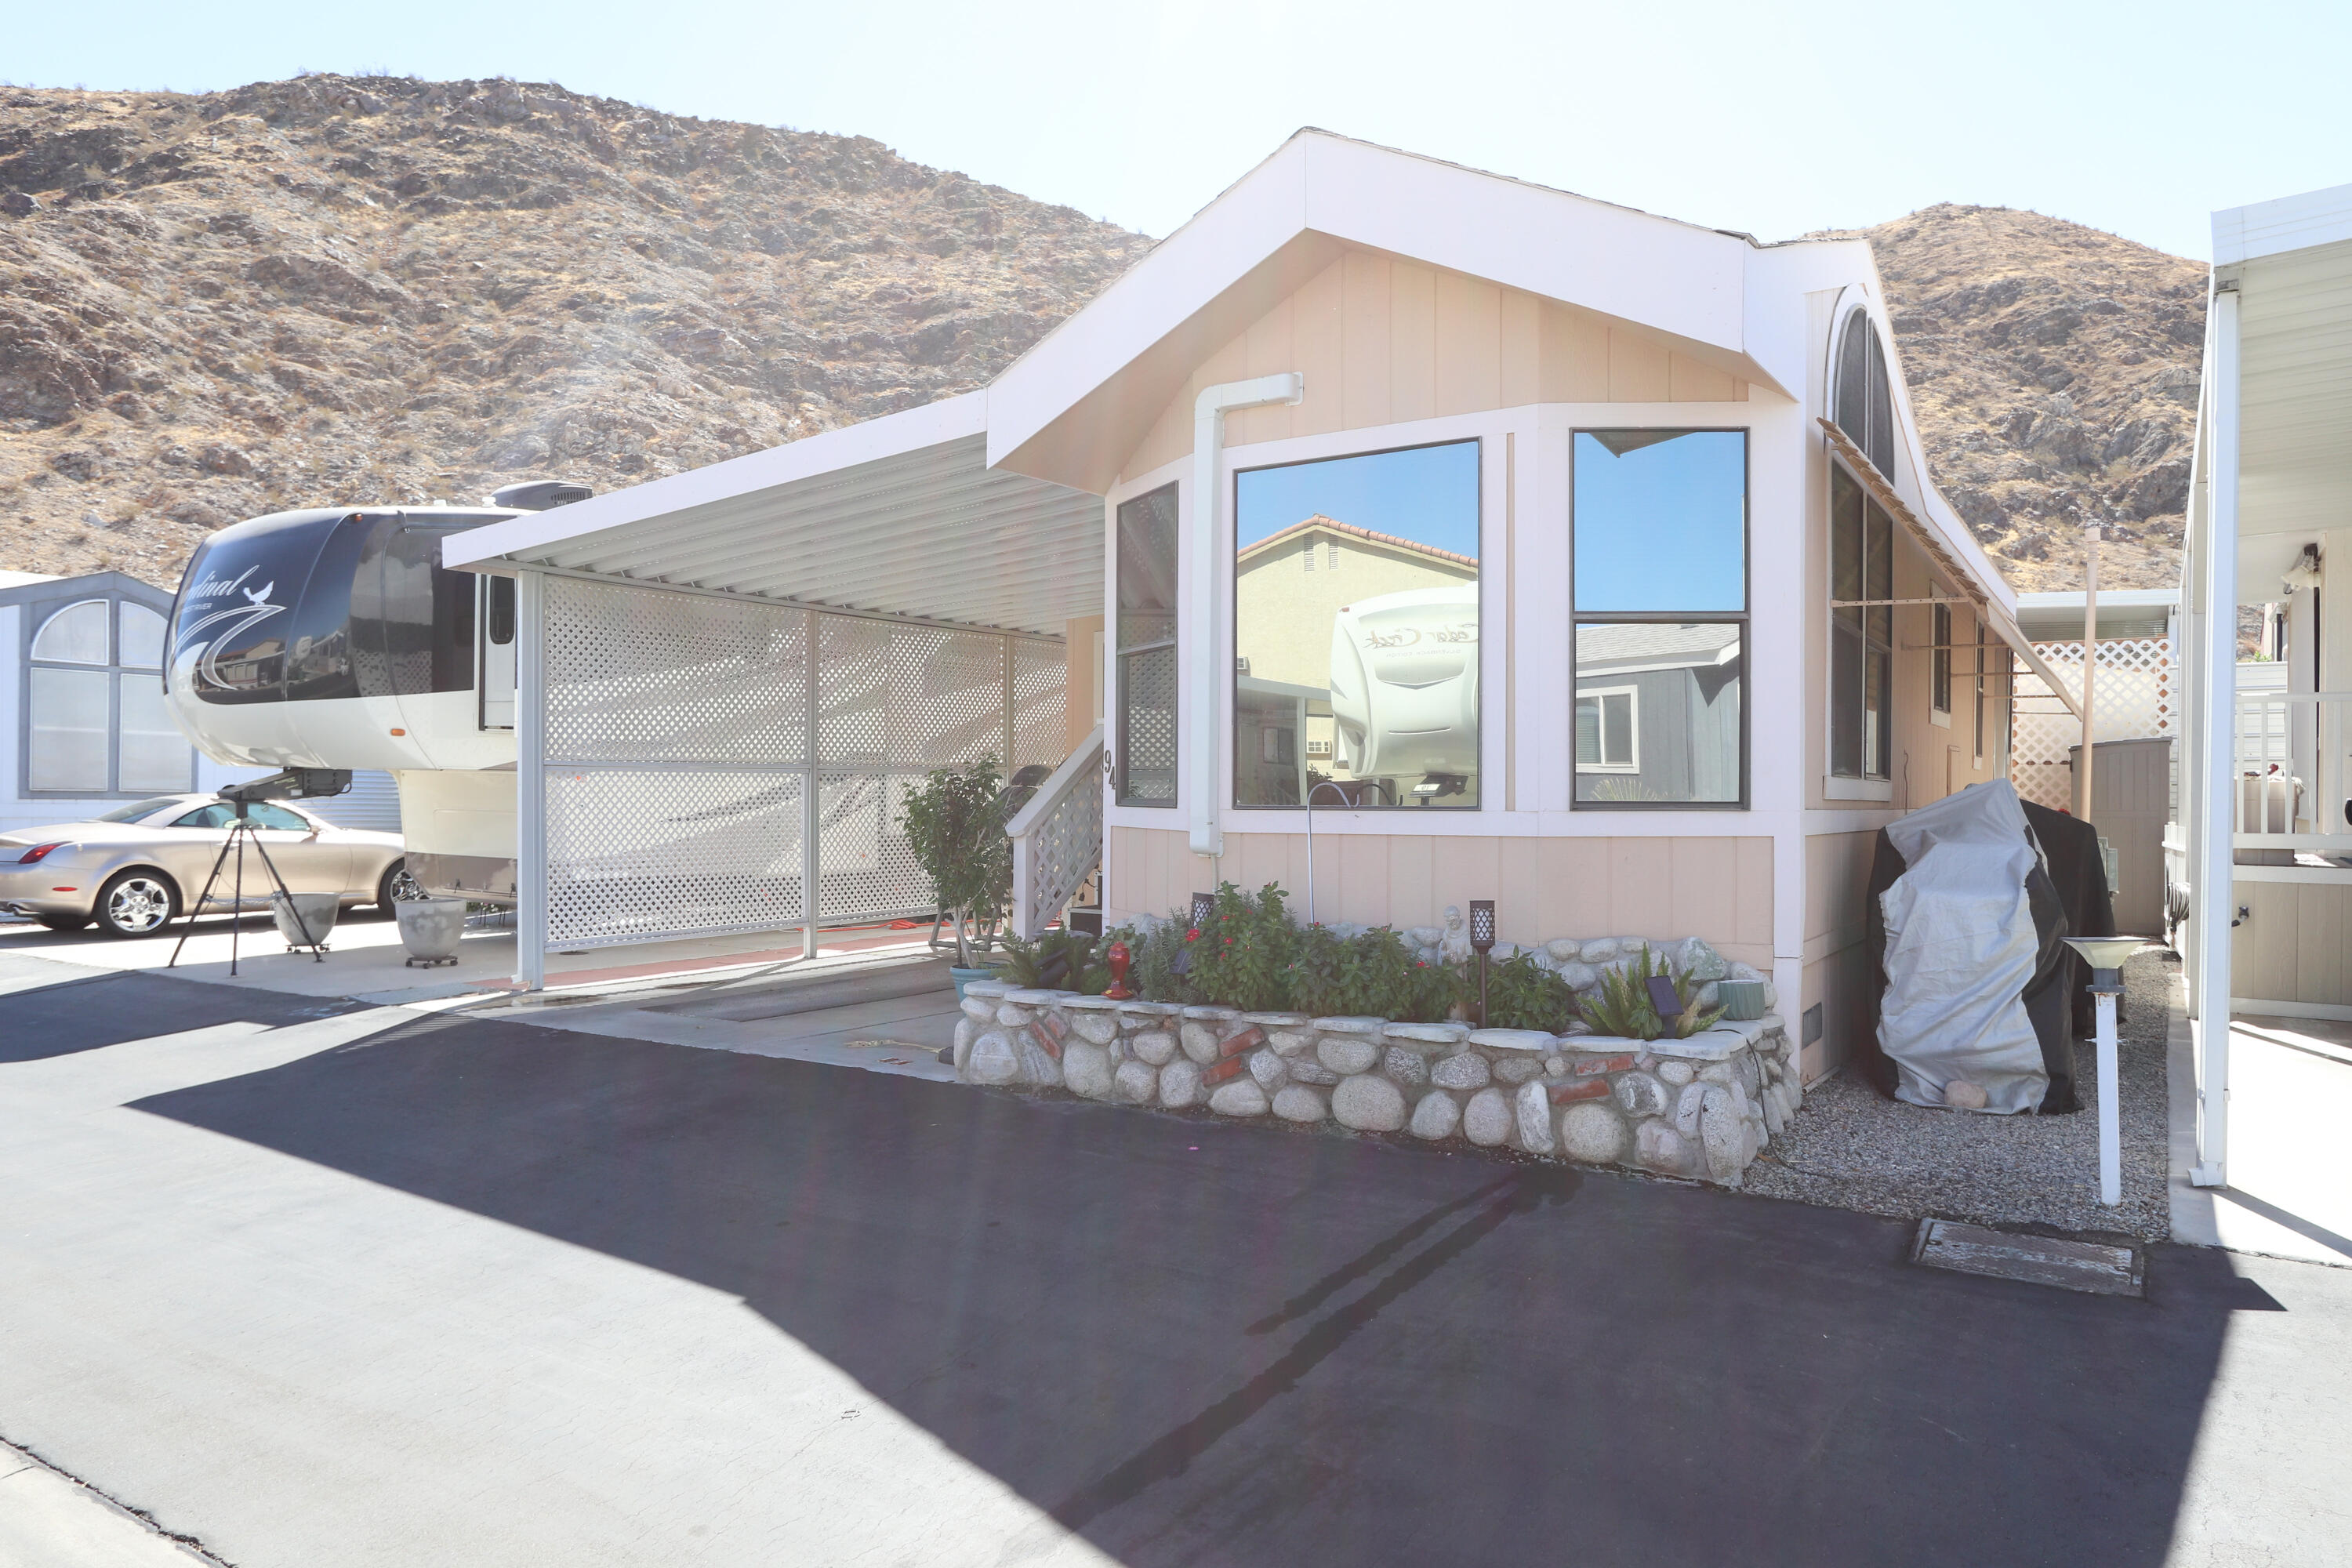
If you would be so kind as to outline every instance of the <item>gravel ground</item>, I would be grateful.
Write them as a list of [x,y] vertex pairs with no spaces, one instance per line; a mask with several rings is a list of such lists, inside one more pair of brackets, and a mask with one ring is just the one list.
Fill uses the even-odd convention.
[[2076,1233],[2123,1233],[2150,1242],[2168,1238],[2167,1050],[2168,1004],[2178,985],[2179,960],[2169,952],[2149,947],[2126,962],[2120,1040],[2123,1204],[2113,1211],[2097,1204],[2096,1048],[2085,1041],[2077,1047],[2078,1086],[2084,1110],[2063,1116],[1998,1116],[1923,1108],[1883,1098],[1867,1084],[1842,1071],[1811,1089],[1795,1124],[1748,1169],[1746,1187],[1756,1194],[1906,1218],[1934,1215],[2004,1226],[2037,1225]]

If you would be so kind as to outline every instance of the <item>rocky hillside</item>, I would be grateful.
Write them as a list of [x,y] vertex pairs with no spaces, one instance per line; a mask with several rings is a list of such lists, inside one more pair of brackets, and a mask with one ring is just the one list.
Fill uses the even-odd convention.
[[1142,237],[898,157],[876,142],[684,119],[537,85],[318,76],[204,96],[0,89],[0,568],[68,573],[110,565],[168,584],[196,539],[222,523],[292,504],[478,497],[512,479],[556,473],[610,489],[977,387],[1149,248]]
[[2021,591],[2080,589],[2083,574],[2082,521],[2094,517],[2111,523],[2101,554],[2105,587],[2174,586],[2178,574],[2203,331],[2206,267],[2061,219],[2017,210],[1945,204],[1865,230],[1888,291],[1900,355],[1937,485]]
[[[478,498],[512,479],[560,474],[606,489],[977,387],[1148,249],[1144,237],[901,159],[874,142],[679,118],[542,85],[318,76],[202,96],[0,89],[0,568],[69,572],[110,565],[168,584],[197,537],[235,519],[301,503]],[[2167,584],[2175,571],[2201,328],[2202,268],[2064,221],[2006,209],[1939,205],[1868,230],[1895,305],[1898,345],[1942,489],[2024,589],[2079,583],[2078,511],[2118,520],[2127,538],[2106,551],[2109,585]]]

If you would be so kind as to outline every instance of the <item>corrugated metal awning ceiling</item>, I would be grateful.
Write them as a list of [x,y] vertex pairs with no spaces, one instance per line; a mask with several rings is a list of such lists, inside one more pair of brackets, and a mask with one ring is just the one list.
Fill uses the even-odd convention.
[[[748,595],[774,600],[1061,636],[1068,620],[1101,611],[1104,505],[1097,496],[986,466],[985,434],[963,410],[934,405],[902,416],[459,535],[444,548],[449,564],[475,567],[544,566],[645,583]],[[894,424],[902,437],[946,436],[905,443],[878,438]],[[826,468],[824,458],[855,458],[881,447],[881,454]]]

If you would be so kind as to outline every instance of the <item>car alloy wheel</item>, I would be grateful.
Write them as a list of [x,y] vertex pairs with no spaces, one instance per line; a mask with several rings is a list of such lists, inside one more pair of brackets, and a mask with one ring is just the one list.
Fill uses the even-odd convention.
[[173,889],[157,875],[135,872],[122,875],[110,881],[100,893],[97,911],[100,924],[114,935],[131,937],[148,935],[159,930],[171,920],[175,900]]
[[430,897],[410,872],[404,858],[394,862],[380,883],[378,903],[384,913],[391,913],[394,903],[422,900]]

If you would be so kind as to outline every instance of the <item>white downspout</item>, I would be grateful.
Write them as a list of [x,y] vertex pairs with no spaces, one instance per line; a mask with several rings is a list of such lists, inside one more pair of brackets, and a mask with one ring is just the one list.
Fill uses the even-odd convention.
[[2231,922],[2234,918],[2235,686],[2240,479],[2240,297],[2234,288],[2217,289],[2212,300],[2212,438],[2200,652],[2205,703],[2196,739],[2200,751],[2199,803],[2205,828],[2195,883],[2192,919],[2197,930],[2199,1095],[2198,1163],[2190,1173],[2194,1185],[2212,1187],[2226,1185],[2228,1068],[2231,989]]
[[1269,405],[1299,404],[1303,398],[1303,374],[1285,373],[1204,388],[1196,398],[1192,493],[1183,563],[1193,626],[1206,631],[1191,638],[1191,692],[1186,707],[1184,769],[1191,852],[1212,858],[1222,856],[1223,697],[1232,678],[1234,634],[1232,595],[1219,566],[1224,536],[1222,462],[1225,416],[1232,412]]

